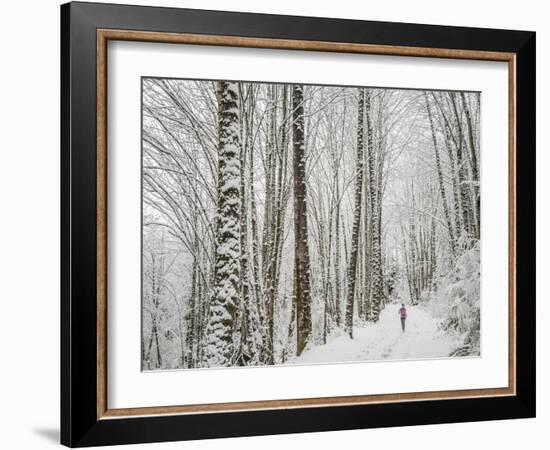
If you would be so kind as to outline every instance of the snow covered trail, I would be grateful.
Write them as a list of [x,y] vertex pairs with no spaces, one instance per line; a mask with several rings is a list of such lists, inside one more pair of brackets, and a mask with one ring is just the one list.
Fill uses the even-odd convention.
[[335,362],[414,359],[439,358],[447,357],[458,345],[454,337],[438,330],[438,320],[429,315],[429,313],[417,306],[407,306],[406,332],[402,332],[398,311],[401,304],[388,304],[381,313],[379,322],[375,324],[368,323],[363,326],[355,326],[353,340],[344,334],[335,337],[325,345],[316,346],[308,349],[300,356],[288,362],[290,364],[303,364]]

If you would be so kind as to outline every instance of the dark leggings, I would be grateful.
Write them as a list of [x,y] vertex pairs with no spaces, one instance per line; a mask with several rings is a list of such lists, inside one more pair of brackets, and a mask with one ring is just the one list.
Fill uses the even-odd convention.
[[407,319],[402,317],[401,319],[401,323],[402,331],[405,331],[405,320]]

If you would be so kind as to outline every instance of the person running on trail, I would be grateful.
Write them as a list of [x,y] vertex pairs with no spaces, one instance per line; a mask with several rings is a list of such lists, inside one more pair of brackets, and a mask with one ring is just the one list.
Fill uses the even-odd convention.
[[399,315],[401,322],[402,331],[404,332],[405,330],[405,323],[407,315],[407,312],[404,304],[402,304],[400,309],[399,310]]

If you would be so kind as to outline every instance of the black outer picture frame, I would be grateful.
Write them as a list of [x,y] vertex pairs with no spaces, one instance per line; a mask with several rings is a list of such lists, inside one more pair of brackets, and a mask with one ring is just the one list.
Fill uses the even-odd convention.
[[[272,15],[87,3],[69,3],[61,6],[61,443],[72,447],[320,431],[535,417],[535,33],[531,32]],[[504,52],[516,53],[516,234],[517,238],[516,321],[516,396],[422,401],[216,413],[97,419],[97,318],[96,137],[96,32],[98,28],[251,37]]]

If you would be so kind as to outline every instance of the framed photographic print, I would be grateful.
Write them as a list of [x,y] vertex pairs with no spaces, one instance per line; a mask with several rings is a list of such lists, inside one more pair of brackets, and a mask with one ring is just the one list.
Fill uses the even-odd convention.
[[535,412],[535,35],[531,32],[70,2],[61,7],[61,162],[62,240],[61,356],[61,441],[69,447],[531,417]]

